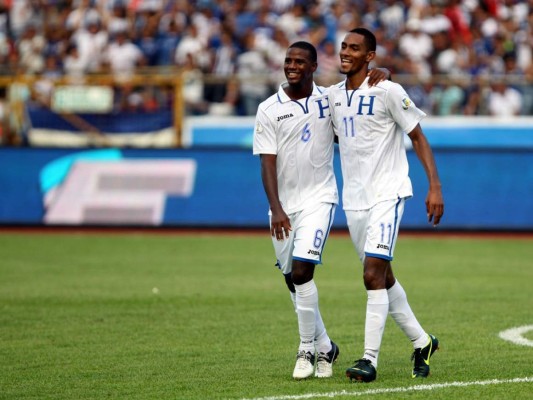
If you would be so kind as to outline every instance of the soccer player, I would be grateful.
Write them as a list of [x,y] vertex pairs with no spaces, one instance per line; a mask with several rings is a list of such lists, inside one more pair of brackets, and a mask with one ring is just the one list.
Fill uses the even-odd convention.
[[411,310],[404,290],[393,274],[391,263],[406,199],[412,196],[412,187],[408,172],[408,164],[404,142],[404,131],[411,140],[416,154],[423,166],[429,181],[429,190],[425,201],[428,221],[435,226],[440,222],[444,209],[441,185],[431,148],[419,124],[425,113],[418,109],[399,84],[386,80],[372,87],[368,85],[367,74],[369,63],[375,58],[376,38],[371,32],[363,28],[356,28],[348,33],[341,44],[340,57],[340,72],[346,75],[346,80],[329,89],[329,100],[334,132],[338,138],[341,158],[341,165],[344,183],[342,199],[351,238],[364,268],[364,282],[367,292],[364,353],[362,358],[346,371],[348,378],[368,382],[375,380],[379,352],[388,313],[411,341],[414,347],[412,377],[428,377],[430,357],[438,347],[437,337],[426,333]]
[[[333,220],[338,199],[338,192],[333,168],[334,136],[332,132],[329,106],[325,89],[316,85],[313,80],[317,65],[317,53],[315,47],[309,43],[301,41],[292,44],[287,50],[284,63],[284,71],[287,82],[279,86],[279,91],[260,104],[257,111],[253,145],[253,155],[260,155],[262,180],[270,208],[270,229],[278,267],[284,275],[297,314],[300,341],[293,378],[304,379],[314,374],[320,378],[332,377],[332,365],[339,354],[339,347],[329,338],[319,310],[317,288],[313,278],[316,265],[321,263],[322,254]],[[387,77],[385,71],[372,69],[370,82],[375,83]]]

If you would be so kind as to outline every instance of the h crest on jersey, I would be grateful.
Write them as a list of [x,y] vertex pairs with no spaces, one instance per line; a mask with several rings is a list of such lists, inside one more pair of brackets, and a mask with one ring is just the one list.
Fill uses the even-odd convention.
[[405,111],[406,110],[410,107],[412,103],[411,101],[408,97],[404,97],[402,100],[402,107]]

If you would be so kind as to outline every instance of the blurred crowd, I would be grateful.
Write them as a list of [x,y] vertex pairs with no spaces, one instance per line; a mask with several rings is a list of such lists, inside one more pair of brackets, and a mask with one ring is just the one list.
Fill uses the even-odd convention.
[[[533,0],[339,0],[80,0],[0,0],[0,75],[29,74],[52,79],[61,75],[80,83],[88,74],[111,73],[122,79],[148,67],[161,72],[179,67],[184,75],[183,93],[187,113],[193,115],[254,115],[258,104],[276,90],[283,77],[283,61],[287,46],[298,40],[306,40],[317,46],[319,57],[318,82],[326,86],[342,79],[338,72],[338,50],[345,32],[355,27],[364,26],[373,31],[378,39],[376,66],[388,68],[396,81],[402,83],[418,106],[433,115],[533,115],[533,109]],[[144,92],[145,88],[134,89],[128,93],[126,106],[155,110],[162,101]]]

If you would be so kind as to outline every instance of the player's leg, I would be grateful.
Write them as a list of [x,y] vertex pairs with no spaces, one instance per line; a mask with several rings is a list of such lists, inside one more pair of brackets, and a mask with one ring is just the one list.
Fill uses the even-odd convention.
[[297,312],[296,305],[296,293],[295,289],[294,284],[292,281],[291,272],[284,274],[284,276],[285,282],[290,294],[291,300],[293,304],[295,312]]
[[[276,265],[283,274],[286,286],[289,290],[290,295],[297,318],[300,319],[298,312],[296,288],[293,281],[292,276],[293,260],[292,256],[294,248],[294,242],[296,223],[297,217],[299,213],[289,215],[293,229],[290,232],[288,237],[281,241],[276,240],[276,238],[272,237],[272,241],[277,260]],[[302,372],[302,376],[306,374],[305,369],[309,369],[308,363],[312,363],[314,366],[314,348],[312,353],[303,352],[301,358],[299,352],[297,356],[297,365]],[[309,375],[312,375],[313,370],[310,371]]]
[[[367,291],[367,304],[365,324],[365,346],[363,357],[355,363],[355,365],[347,370],[347,376],[353,379],[369,382],[375,379],[381,343],[389,309],[389,302],[387,290],[387,278],[390,267],[397,231],[399,201],[385,201],[379,203],[367,212],[366,218],[357,221],[358,215],[365,215],[361,212],[346,214],[349,221],[349,228],[355,232],[351,235],[359,255],[363,260],[364,271],[363,276],[365,287]],[[364,255],[361,254],[361,249],[364,240]],[[362,224],[364,228],[360,226],[356,228],[356,224]]]
[[[288,237],[281,241],[278,241],[275,237],[271,237],[276,258],[276,267],[282,272],[285,283],[289,291],[292,302],[296,313],[296,295],[294,286],[291,275],[292,273],[292,254],[294,247],[294,231],[291,230]],[[291,225],[294,225],[294,215],[290,215]]]
[[[296,288],[293,279],[293,266],[295,263],[298,270],[295,272],[295,276],[298,281],[304,283],[313,279],[315,263],[296,263],[293,261],[294,239],[296,228],[290,231],[288,238],[282,241],[278,241],[273,237],[273,244],[277,260],[276,266],[278,267],[283,274],[286,285],[290,293],[290,296],[294,306],[295,311],[297,314],[296,295]],[[325,330],[325,328],[320,313],[318,313],[315,331],[320,337]],[[298,220],[296,217],[300,214],[296,214],[291,224],[295,228]],[[315,341],[321,339],[315,336]],[[300,235],[302,235],[304,231],[300,231]],[[310,265],[310,269],[306,267]]]
[[365,335],[363,359],[370,360],[373,367],[377,370],[379,353],[380,349],[389,309],[389,303],[387,291],[385,287],[386,278],[386,271],[390,262],[387,260],[371,256],[366,256],[364,264],[364,275],[363,273],[365,287],[367,291],[367,301],[365,325]]
[[307,261],[293,259],[292,274],[292,281],[294,284],[296,296],[296,308],[298,316],[298,322],[301,342],[300,342],[299,351],[311,352],[314,356],[315,351],[315,347],[314,343],[316,327],[316,310],[318,302],[318,293],[317,288],[313,279],[315,264]]
[[[368,229],[368,223],[370,215],[370,210],[353,211],[347,210],[346,213],[347,223],[351,239],[360,260],[364,266],[365,260],[365,244],[367,239]],[[376,369],[369,359],[363,357],[360,359],[355,361],[354,365],[346,370],[346,374],[350,379],[354,379],[360,381],[370,382],[376,378]]]
[[321,258],[334,216],[335,206],[330,204],[320,204],[315,207],[300,213],[293,229],[295,235],[292,268],[292,281],[295,287],[299,329],[301,342],[299,347],[297,364],[293,376],[298,379],[306,378],[311,375],[314,370],[311,366],[314,362],[315,349],[318,354],[317,369],[315,375],[319,377],[328,377],[332,375],[331,365],[335,360],[339,352],[337,346],[330,340],[321,316],[318,303],[318,291],[314,279],[315,264],[321,264]]
[[426,333],[418,321],[411,308],[408,302],[406,293],[400,283],[396,280],[393,286],[388,290],[389,298],[389,312],[391,316],[400,328],[411,341],[414,349],[412,359],[414,363],[412,374],[412,378],[424,378],[428,376],[430,371],[429,363],[432,355],[438,349],[439,343],[438,339],[434,336]]
[[[438,340],[433,336],[427,334],[418,321],[409,304],[406,293],[400,283],[395,277],[391,265],[387,270],[386,284],[389,301],[389,313],[395,322],[411,341],[414,348],[413,358],[415,362],[413,373],[413,377],[426,377],[429,373],[429,359],[434,352],[438,347]],[[403,215],[405,199],[401,199],[396,210],[398,224],[397,222],[394,236],[398,237],[398,231],[401,219]],[[393,256],[394,246],[394,240],[391,252],[391,257]]]

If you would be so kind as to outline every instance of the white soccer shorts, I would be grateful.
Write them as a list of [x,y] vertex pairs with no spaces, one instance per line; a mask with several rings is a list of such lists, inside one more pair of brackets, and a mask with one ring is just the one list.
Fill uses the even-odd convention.
[[392,261],[397,238],[400,222],[404,212],[405,198],[400,199],[390,200],[380,202],[368,210],[355,211],[351,210],[345,210],[349,230],[351,238],[361,262],[364,262],[365,257],[369,256]]
[[289,233],[289,237],[280,242],[272,237],[278,267],[284,275],[289,274],[292,270],[292,260],[294,259],[316,264],[321,264],[322,253],[335,215],[336,205],[328,203],[319,203],[317,205],[289,215],[292,229]]

